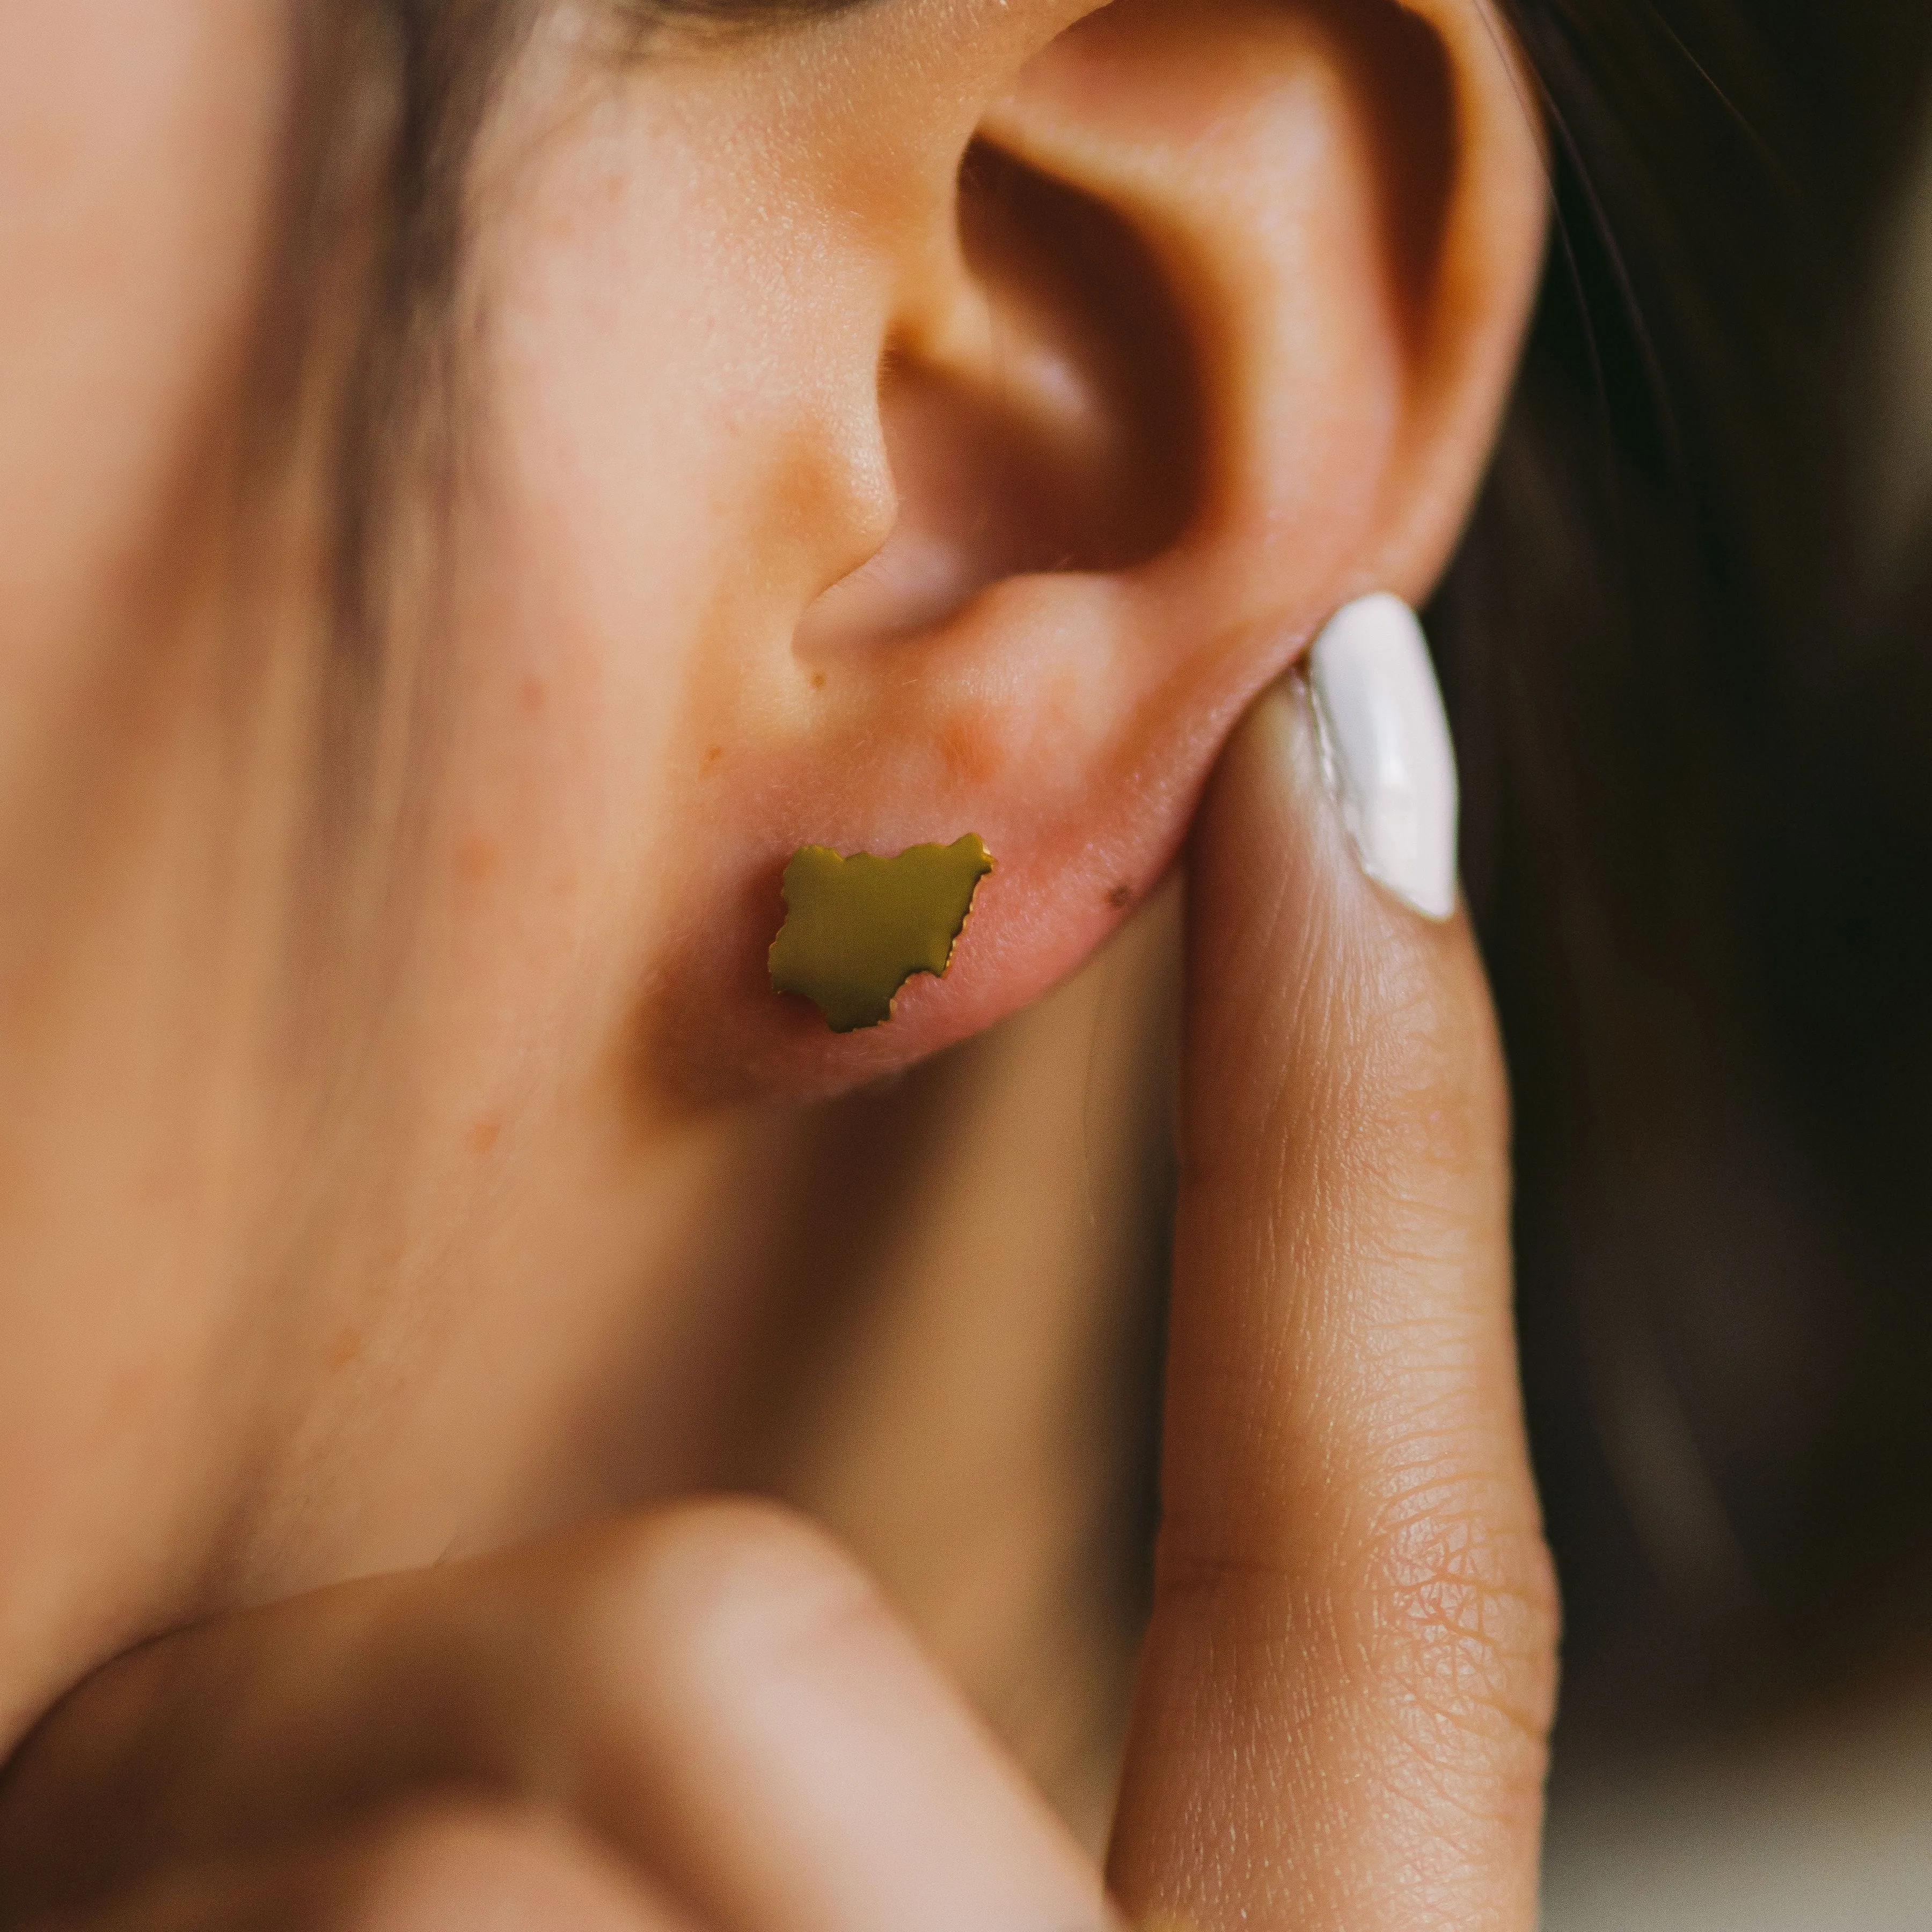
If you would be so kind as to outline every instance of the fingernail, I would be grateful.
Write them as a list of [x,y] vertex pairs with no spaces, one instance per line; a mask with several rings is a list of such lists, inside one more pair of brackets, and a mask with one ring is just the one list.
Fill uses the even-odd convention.
[[1447,920],[1456,905],[1458,782],[1448,720],[1420,625],[1412,609],[1392,594],[1376,593],[1346,605],[1324,628],[1310,652],[1310,676],[1318,721],[1324,773],[1366,872],[1416,910],[1435,920]]

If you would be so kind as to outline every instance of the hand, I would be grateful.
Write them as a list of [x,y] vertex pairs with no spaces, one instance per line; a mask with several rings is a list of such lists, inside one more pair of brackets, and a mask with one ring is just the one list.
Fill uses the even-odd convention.
[[[1180,1204],[1158,1580],[1109,1874],[1118,1911],[1220,1932],[1526,1932],[1533,1925],[1544,1746],[1553,1686],[1554,1602],[1519,1418],[1510,1324],[1505,1096],[1484,983],[1465,922],[1427,922],[1364,878],[1322,784],[1306,697],[1293,681],[1262,699],[1225,754],[1202,811],[1190,867],[1190,964]],[[0,1924],[124,1932],[511,1932],[556,1926],[592,1932],[1074,1932],[1108,1922],[1095,1871],[848,1562],[805,1525],[757,1505],[713,1503],[596,1528],[528,1552],[332,1589],[166,1637],[98,1672],[42,1725],[0,1784]]]

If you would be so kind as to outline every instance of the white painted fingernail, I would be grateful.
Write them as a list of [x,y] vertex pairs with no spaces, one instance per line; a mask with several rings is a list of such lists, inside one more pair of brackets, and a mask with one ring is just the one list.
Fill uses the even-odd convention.
[[1378,592],[1347,605],[1333,618],[1318,637],[1310,655],[1310,674],[1319,725],[1324,773],[1366,872],[1414,909],[1434,920],[1448,918],[1456,904],[1458,779],[1447,718],[1420,625],[1412,610],[1394,596]]

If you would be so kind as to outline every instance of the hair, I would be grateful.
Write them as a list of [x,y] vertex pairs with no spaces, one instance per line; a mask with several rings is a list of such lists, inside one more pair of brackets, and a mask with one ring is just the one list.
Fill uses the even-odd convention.
[[[1932,1449],[1926,1216],[1932,1005],[1924,997],[1932,813],[1922,744],[1932,716],[1911,634],[1910,561],[1881,573],[1862,544],[1870,291],[1932,64],[1932,10],[1870,0],[1504,0],[1540,87],[1550,140],[1557,238],[1514,398],[1468,535],[1431,612],[1467,790],[1465,874],[1498,994],[1517,1102],[1520,1306],[1532,1436],[1569,1610],[1568,1724],[1580,1736],[1631,1738],[1870,1658],[1932,1569],[1932,1514],[1918,1476]],[[466,164],[495,88],[542,0],[316,0],[303,10],[305,115],[290,147],[282,267],[262,375],[287,416],[322,422],[334,612],[329,732],[366,789],[377,758],[363,741],[374,692],[423,675],[386,626],[399,559],[458,433]],[[658,32],[776,28],[864,0],[610,0],[614,52],[644,52]],[[323,341],[313,289],[332,278],[350,298]]]
[[1924,1077],[1932,1067],[1925,906],[1901,881],[1928,876],[1923,604],[1907,595],[1912,572],[1864,541],[1873,480],[1873,304],[1892,208],[1932,74],[1932,15],[1874,0],[1512,0],[1509,10],[1542,91],[1553,146],[1557,244],[1488,488],[1431,616],[1465,763],[1466,877],[1501,1008],[1517,1111],[1519,1298],[1533,1440],[1568,1608],[1567,1725],[1631,1739],[1758,1706],[1869,1664],[1910,1626],[1932,1564],[1928,1273]]

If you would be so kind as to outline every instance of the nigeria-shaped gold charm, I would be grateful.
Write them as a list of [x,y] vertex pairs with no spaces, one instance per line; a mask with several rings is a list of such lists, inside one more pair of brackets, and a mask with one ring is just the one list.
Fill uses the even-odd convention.
[[788,915],[769,953],[770,973],[774,991],[808,998],[818,1006],[832,1031],[842,1034],[881,1024],[891,1018],[896,996],[908,980],[920,972],[944,977],[982,879],[995,868],[994,860],[979,836],[969,834],[950,845],[921,844],[889,859],[862,852],[848,856],[824,846],[807,845],[794,854],[784,873],[783,892]]

